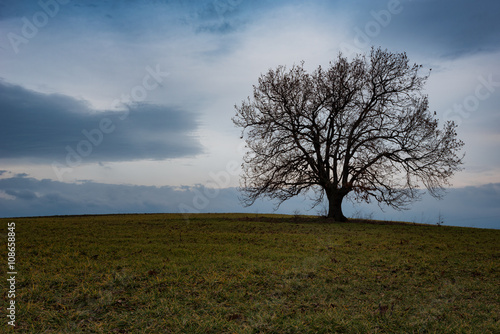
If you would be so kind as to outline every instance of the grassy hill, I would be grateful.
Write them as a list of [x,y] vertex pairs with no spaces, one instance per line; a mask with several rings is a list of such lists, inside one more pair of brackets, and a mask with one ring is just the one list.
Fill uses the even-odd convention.
[[[270,215],[228,214],[205,214],[185,216],[172,214],[153,215],[81,216],[1,219],[2,246],[7,244],[7,222],[16,222],[16,304],[17,308],[16,321],[19,332],[42,333],[376,333],[500,333],[500,231],[456,227],[368,222],[331,223],[324,219]],[[7,305],[6,280],[2,278],[3,311]],[[3,316],[0,333],[10,329]],[[6,246],[1,247],[1,257],[7,262]]]

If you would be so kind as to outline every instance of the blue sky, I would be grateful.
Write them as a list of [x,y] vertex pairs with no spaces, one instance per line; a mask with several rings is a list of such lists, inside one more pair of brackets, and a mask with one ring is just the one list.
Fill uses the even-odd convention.
[[[230,0],[200,1],[161,0],[123,1],[72,1],[66,0],[0,1],[0,216],[138,212],[174,212],[179,210],[233,212],[272,212],[272,203],[260,202],[249,208],[242,208],[237,199],[238,176],[242,153],[239,131],[231,122],[235,105],[250,95],[259,75],[279,65],[291,66],[305,60],[306,69],[311,70],[334,59],[340,51],[349,56],[369,51],[371,46],[407,53],[410,60],[432,70],[426,88],[431,108],[442,122],[452,119],[460,124],[459,135],[466,143],[464,170],[454,176],[448,196],[441,202],[425,198],[405,212],[382,211],[377,206],[345,203],[346,213],[353,215],[371,215],[377,219],[436,220],[440,211],[447,224],[500,228],[500,112],[500,20],[500,1],[405,0],[311,1]],[[279,212],[291,213],[298,207],[302,213],[317,213],[317,209],[308,212],[309,201],[300,198],[283,205]],[[203,190],[219,188],[205,196]]]

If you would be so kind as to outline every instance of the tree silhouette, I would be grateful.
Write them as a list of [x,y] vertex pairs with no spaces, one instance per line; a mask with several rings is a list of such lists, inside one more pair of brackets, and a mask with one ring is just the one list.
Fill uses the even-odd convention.
[[261,76],[253,90],[253,99],[249,98],[236,107],[235,125],[242,128],[242,136],[246,141],[247,152],[244,157],[241,189],[245,206],[252,205],[259,196],[279,200],[279,204],[288,199],[311,189],[315,191],[317,205],[326,196],[329,203],[328,217],[345,222],[341,204],[346,195],[353,194],[355,199],[369,202],[373,199],[397,209],[403,209],[420,196],[419,188],[425,187],[435,197],[441,197],[444,189],[453,173],[460,169],[463,157],[457,155],[464,143],[457,139],[456,124],[450,120],[439,130],[436,115],[428,110],[428,97],[421,92],[428,75],[419,75],[422,65],[410,65],[405,53],[393,53],[379,49],[371,49],[370,55],[359,55],[350,61],[341,54],[325,71],[321,66],[311,74],[307,73],[303,63],[288,70],[282,65]]

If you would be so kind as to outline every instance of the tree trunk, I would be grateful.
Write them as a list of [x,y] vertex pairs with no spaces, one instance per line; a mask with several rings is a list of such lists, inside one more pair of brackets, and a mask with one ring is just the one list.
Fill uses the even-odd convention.
[[348,194],[344,191],[335,189],[333,190],[326,190],[327,198],[329,202],[329,207],[328,218],[332,218],[336,221],[343,222],[347,221],[347,218],[343,215],[342,208],[342,204],[343,198]]

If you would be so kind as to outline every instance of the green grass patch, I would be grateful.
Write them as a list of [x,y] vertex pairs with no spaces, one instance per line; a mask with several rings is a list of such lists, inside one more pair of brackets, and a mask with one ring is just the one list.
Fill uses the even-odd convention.
[[[385,224],[370,222],[331,223],[324,219],[270,215],[223,214],[203,214],[186,217],[172,214],[0,219],[2,244],[7,244],[7,222],[16,221],[17,283],[16,287],[17,331],[35,333],[500,333],[499,277],[500,249],[500,231],[494,230],[408,224]],[[8,306],[6,280],[2,279],[3,311]],[[1,258],[7,262],[6,246],[1,249]],[[0,331],[9,330],[5,316]]]

